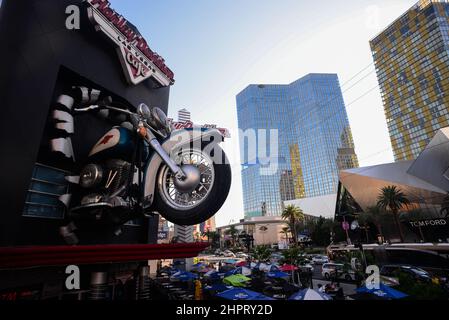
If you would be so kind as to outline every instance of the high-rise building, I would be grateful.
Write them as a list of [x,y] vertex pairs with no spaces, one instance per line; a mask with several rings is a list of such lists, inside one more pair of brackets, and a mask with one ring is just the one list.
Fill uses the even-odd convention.
[[440,0],[426,0],[418,3],[390,25],[370,42],[380,88],[393,150],[396,161],[415,159],[434,135],[437,130],[449,124],[449,2]]
[[[244,144],[242,158],[242,178],[245,217],[268,216],[278,216],[282,213],[283,201],[293,198],[313,197],[336,193],[338,182],[338,170],[357,167],[358,164],[342,94],[337,74],[310,74],[288,85],[250,85],[237,95],[237,106],[239,127],[242,131],[241,140]],[[276,170],[269,175],[262,171],[274,148],[278,149]],[[247,144],[252,131],[257,137],[257,148],[253,149]],[[278,142],[270,143],[270,130],[277,130]],[[259,153],[261,147],[266,147],[266,157]]]
[[178,111],[178,121],[181,122],[186,122],[191,121],[191,112],[184,108]]

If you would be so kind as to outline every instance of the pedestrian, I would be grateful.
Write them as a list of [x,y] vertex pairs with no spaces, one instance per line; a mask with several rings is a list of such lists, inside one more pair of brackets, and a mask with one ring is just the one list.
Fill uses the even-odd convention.
[[195,280],[195,300],[203,300],[202,289],[202,284],[200,280]]

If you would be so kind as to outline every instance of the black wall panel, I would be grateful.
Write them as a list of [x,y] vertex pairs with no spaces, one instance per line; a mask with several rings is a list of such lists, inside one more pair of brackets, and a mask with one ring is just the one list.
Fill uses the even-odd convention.
[[[136,86],[127,84],[115,47],[100,34],[96,33],[87,18],[86,10],[81,0],[3,0],[0,16],[0,219],[0,246],[60,244],[58,233],[60,221],[22,217],[22,210],[34,164],[38,160],[47,119],[52,102],[70,82],[70,74],[78,82],[83,79],[127,101],[135,107],[142,102],[152,106],[158,106],[167,111],[170,87],[160,88],[150,79]],[[130,243],[146,241],[148,228],[128,227],[123,236],[118,238],[95,232],[84,238],[89,243],[126,242]],[[66,7],[77,3],[81,9],[82,18],[80,30],[69,30],[65,29]],[[101,125],[91,127],[99,129],[93,135],[100,135],[104,129]]]

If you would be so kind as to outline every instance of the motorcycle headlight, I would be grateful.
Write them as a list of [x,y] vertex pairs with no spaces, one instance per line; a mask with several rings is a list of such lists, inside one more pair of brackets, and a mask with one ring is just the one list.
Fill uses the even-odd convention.
[[83,168],[80,174],[80,185],[84,188],[92,188],[98,185],[102,181],[103,177],[103,169],[98,165],[94,164],[90,164]]
[[169,125],[166,114],[159,108],[155,107],[151,110],[151,116],[150,123],[153,128],[157,130],[169,130]]

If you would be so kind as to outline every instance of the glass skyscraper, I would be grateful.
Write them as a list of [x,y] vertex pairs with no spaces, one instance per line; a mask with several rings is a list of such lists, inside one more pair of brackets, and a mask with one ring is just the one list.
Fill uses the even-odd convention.
[[[237,106],[239,127],[242,131],[241,135],[242,163],[242,176],[245,217],[262,216],[279,216],[283,208],[283,201],[301,198],[321,196],[336,193],[338,182],[338,170],[358,167],[358,161],[354,150],[354,146],[339,81],[336,74],[310,74],[288,85],[250,85],[237,95]],[[277,160],[277,170],[268,174],[262,172],[267,160],[264,153],[259,153],[261,146],[265,146],[268,151],[266,156],[272,155],[274,149],[278,147]],[[256,149],[252,149],[248,144],[250,132],[256,133],[258,145]],[[271,130],[277,130],[277,140],[272,142],[269,138]]]
[[449,2],[440,0],[425,0],[418,3],[395,21],[370,42],[381,92],[393,150],[396,161],[403,160],[412,160],[416,158],[438,130],[449,125]]

